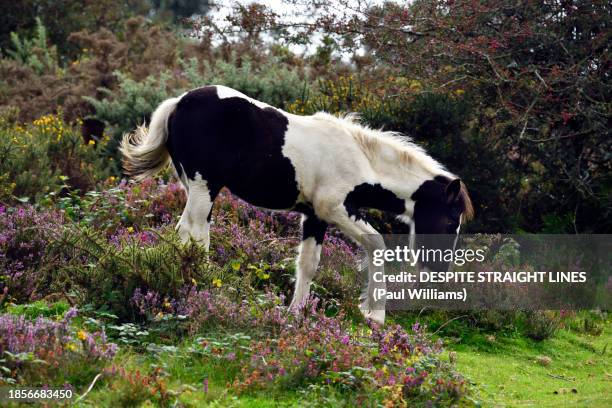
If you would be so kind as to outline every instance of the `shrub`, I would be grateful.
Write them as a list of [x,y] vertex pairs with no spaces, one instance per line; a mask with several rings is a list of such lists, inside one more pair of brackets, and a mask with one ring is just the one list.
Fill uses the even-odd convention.
[[[190,284],[192,279],[210,288],[221,285],[235,287],[239,296],[249,295],[253,289],[264,289],[271,286],[289,294],[293,288],[294,259],[299,238],[299,215],[295,213],[267,211],[254,207],[224,191],[218,199],[213,216],[211,253],[206,255],[200,246],[182,245],[172,230],[184,205],[185,196],[180,185],[150,179],[140,183],[117,182],[112,176],[103,184],[107,189],[100,192],[89,192],[84,195],[72,194],[60,198],[50,197],[44,200],[45,207],[37,209],[30,206],[0,208],[0,225],[4,228],[0,238],[0,263],[3,269],[0,289],[8,287],[10,297],[16,301],[26,302],[50,296],[70,296],[110,310],[123,319],[131,319],[138,314],[129,300],[136,289],[156,292],[160,298],[176,299],[185,285]],[[334,230],[330,229],[324,242],[320,276],[314,291],[323,298],[341,303],[349,310],[353,308],[359,291],[355,259],[355,248],[349,244]]]
[[63,380],[75,385],[81,384],[107,360],[113,357],[117,350],[116,345],[108,342],[103,331],[91,333],[82,330],[78,331],[69,325],[78,312],[73,308],[68,310],[60,321],[54,321],[39,317],[33,321],[21,316],[6,314],[0,315],[0,371],[0,384],[26,384],[30,386],[49,384],[48,381],[54,381],[53,385],[63,385]]
[[39,271],[43,264],[43,259],[47,252],[48,246],[53,239],[53,231],[61,228],[64,221],[62,214],[56,211],[39,212],[30,206],[15,208],[7,208],[0,205],[0,288],[5,291],[12,300],[19,302],[26,302],[38,299],[42,296],[49,294],[49,288],[44,288],[39,294],[38,289],[42,283]]
[[241,374],[232,385],[239,391],[267,388],[293,389],[306,387],[310,384],[326,384],[338,390],[353,390],[365,396],[382,392],[383,402],[389,406],[423,403],[427,401],[437,404],[447,404],[456,402],[464,396],[467,390],[465,381],[437,359],[436,355],[440,352],[440,345],[429,341],[417,324],[410,333],[398,326],[393,326],[382,329],[375,329],[370,333],[350,330],[346,321],[340,316],[329,318],[316,308],[318,301],[314,300],[290,319],[292,323],[283,325],[280,333],[274,338],[255,339],[247,348],[249,363],[243,366]]
[[279,108],[285,107],[302,95],[308,88],[308,84],[293,67],[289,66],[276,56],[270,55],[263,63],[255,64],[247,57],[242,57],[240,61],[233,55],[229,61],[217,60],[204,66],[204,74],[201,78],[194,74],[198,68],[197,60],[191,59],[183,66],[192,87],[215,84],[224,85],[235,89],[251,97],[262,101]]
[[552,337],[560,326],[561,320],[558,313],[551,311],[531,311],[525,313],[524,320],[524,334],[528,337],[534,340],[539,341]]
[[114,365],[103,372],[110,382],[109,387],[113,392],[106,396],[104,402],[110,406],[134,407],[143,405],[146,401],[154,402],[154,406],[165,407],[169,407],[171,399],[175,396],[168,391],[168,386],[164,378],[164,371],[160,368],[156,368],[147,373],[137,369],[133,371],[122,366]]
[[31,320],[41,316],[44,317],[60,317],[64,315],[64,313],[68,311],[70,307],[66,302],[62,301],[56,302],[49,304],[43,301],[36,301],[36,302],[18,305],[14,304],[9,304],[6,309],[8,313],[16,315],[22,315]]
[[13,48],[6,51],[9,57],[33,69],[35,73],[39,75],[46,71],[53,72],[58,69],[58,62],[57,47],[48,45],[47,32],[39,17],[36,17],[36,36],[31,39],[21,38],[17,33],[11,33],[11,39]]
[[[86,96],[101,98],[105,95],[98,88],[117,89],[117,80],[113,75],[113,71],[129,72],[134,79],[141,80],[149,76],[178,66],[177,57],[180,49],[190,55],[202,56],[202,47],[183,41],[160,26],[152,25],[143,18],[132,18],[125,21],[123,31],[96,27],[97,31],[86,31],[72,32],[65,43],[47,43],[44,26],[40,25],[35,36],[29,38],[14,36],[14,49],[2,50],[14,56],[0,59],[0,112],[14,107],[18,108],[18,118],[22,121],[31,121],[41,116],[61,111],[67,121],[73,122],[92,113],[92,106],[82,97]],[[59,61],[55,52],[56,45],[70,47],[72,52]],[[108,8],[104,15],[108,17]]]
[[91,141],[89,145],[84,145],[77,129],[68,125],[57,115],[48,115],[35,120],[31,125],[9,124],[5,118],[0,118],[0,184],[2,182],[0,202],[11,202],[16,197],[23,201],[38,201],[46,194],[69,189],[89,190],[94,188],[99,180],[105,179],[109,174],[109,169],[100,152],[104,149],[107,140]]
[[164,100],[170,97],[167,87],[167,83],[170,78],[169,72],[163,72],[158,76],[148,76],[144,81],[136,81],[117,70],[114,74],[118,83],[118,90],[111,90],[105,87],[101,90],[106,98],[101,100],[90,97],[84,97],[93,107],[96,113],[95,118],[113,126],[113,138],[108,147],[108,155],[118,160],[117,147],[123,134],[132,130],[137,126],[146,122],[155,108]]

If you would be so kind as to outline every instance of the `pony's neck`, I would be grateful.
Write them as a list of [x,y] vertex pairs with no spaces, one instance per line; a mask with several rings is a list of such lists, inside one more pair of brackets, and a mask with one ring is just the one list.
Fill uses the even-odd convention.
[[439,163],[426,153],[422,148],[411,142],[409,138],[395,132],[389,132],[372,129],[357,122],[358,116],[351,114],[342,117],[338,117],[322,112],[314,114],[315,119],[324,121],[345,131],[350,134],[369,161],[370,165],[376,176],[377,180],[371,180],[381,184],[399,197],[404,199],[409,207],[412,202],[412,195],[426,180],[432,180],[437,176],[456,178]]
[[413,193],[426,181],[431,180],[438,176],[445,176],[449,178],[455,178],[442,165],[426,153],[423,149],[397,133],[377,131],[365,128],[365,133],[357,137],[360,143],[381,183],[400,197],[410,201]]
[[423,162],[417,157],[407,162],[402,157],[400,152],[399,157],[387,154],[388,161],[383,157],[372,161],[372,166],[376,173],[382,185],[404,200],[406,200],[407,205],[410,209],[414,205],[412,197],[422,184],[427,181],[431,180],[440,175],[452,178],[452,175],[441,166],[430,166],[431,163]]

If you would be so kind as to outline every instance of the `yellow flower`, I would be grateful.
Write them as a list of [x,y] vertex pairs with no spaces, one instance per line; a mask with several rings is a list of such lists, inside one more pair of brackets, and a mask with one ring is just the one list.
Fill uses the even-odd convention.
[[81,340],[83,341],[87,339],[87,335],[85,331],[81,330],[77,333],[77,337]]
[[68,343],[66,346],[66,350],[67,349],[74,352],[75,351],[77,351],[77,347],[76,344],[72,343]]
[[96,144],[95,140],[91,139],[90,141],[89,139],[88,145],[92,145],[92,146]]
[[132,233],[134,232],[134,228],[130,226],[130,227],[127,228],[128,233]]
[[220,287],[222,286],[222,282],[221,279],[217,278],[215,278],[212,282],[213,285],[219,288]]
[[456,95],[460,96],[464,94],[465,92],[465,90],[461,89],[457,89],[455,92]]
[[197,284],[196,280],[193,278],[192,277],[191,281],[194,286],[198,285]]

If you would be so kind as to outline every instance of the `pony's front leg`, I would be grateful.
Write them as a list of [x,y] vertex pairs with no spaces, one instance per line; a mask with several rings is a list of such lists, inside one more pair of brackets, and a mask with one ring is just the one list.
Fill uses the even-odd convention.
[[306,300],[309,295],[311,285],[316,273],[320,258],[324,236],[328,224],[318,218],[313,214],[302,216],[302,241],[300,245],[297,261],[296,281],[294,293],[290,308],[294,308],[300,305]]
[[176,228],[183,243],[187,243],[190,239],[203,246],[206,251],[209,251],[210,241],[210,237],[209,233],[210,227],[210,220],[214,199],[217,193],[213,193],[208,187],[207,182],[203,180],[194,180],[189,182],[188,197],[187,202]]
[[374,267],[371,261],[372,255],[375,250],[385,250],[385,244],[383,238],[373,227],[363,220],[358,218],[349,216],[344,205],[338,207],[329,214],[327,221],[334,224],[343,232],[356,242],[362,245],[366,251],[367,255],[362,264],[361,272],[362,282],[362,290],[360,298],[360,309],[365,318],[384,325],[386,298],[374,300],[374,293],[376,289],[381,288],[385,289],[385,284],[375,282],[373,278],[374,272],[383,271],[382,267]]
[[[384,277],[384,266],[375,266],[372,261],[373,251],[385,249],[385,244],[381,235],[377,233],[363,236],[362,244],[366,251],[366,255],[363,260],[361,273],[362,277],[362,290],[360,296],[360,309],[366,319],[370,319],[379,324],[384,324],[386,312],[386,298],[383,293],[386,291],[386,281],[376,282],[374,279],[374,274],[379,271]],[[374,292],[382,288],[383,297],[377,299]]]

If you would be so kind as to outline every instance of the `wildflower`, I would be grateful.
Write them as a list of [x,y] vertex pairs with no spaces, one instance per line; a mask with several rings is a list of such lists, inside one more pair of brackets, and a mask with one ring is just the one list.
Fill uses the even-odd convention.
[[87,335],[85,331],[81,330],[77,333],[77,336],[80,340],[85,341],[87,339]]
[[222,286],[222,282],[221,279],[217,278],[214,278],[212,282],[213,286],[215,286],[219,288]]
[[95,140],[91,139],[90,141],[89,139],[88,145],[92,146],[96,144]]
[[72,307],[65,313],[64,318],[66,321],[73,319],[77,314],[77,308],[73,307]]
[[77,347],[76,344],[72,343],[68,343],[66,346],[66,349],[73,352],[77,351]]
[[455,92],[456,95],[459,96],[463,95],[465,92],[465,90],[461,89],[457,89]]
[[134,228],[131,226],[127,228],[127,232],[129,233],[133,233],[134,232]]

